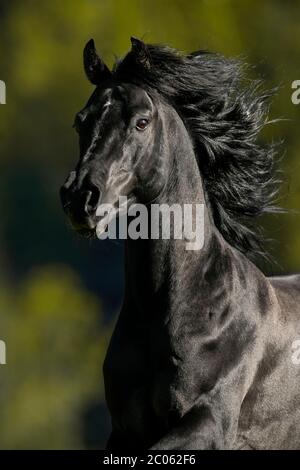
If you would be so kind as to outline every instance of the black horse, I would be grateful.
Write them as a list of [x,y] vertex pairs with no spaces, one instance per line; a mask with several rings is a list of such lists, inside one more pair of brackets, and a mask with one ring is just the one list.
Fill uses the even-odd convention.
[[104,366],[106,397],[112,420],[112,432],[106,448],[111,450],[180,449],[300,449],[300,369],[292,360],[294,341],[300,337],[300,275],[269,279],[250,261],[251,256],[263,253],[262,237],[256,233],[251,222],[263,213],[276,211],[273,202],[277,189],[274,148],[259,145],[257,138],[267,119],[269,93],[258,92],[256,84],[243,81],[243,67],[236,62],[204,51],[184,55],[164,46],[148,45],[132,37],[132,50],[110,71],[97,54],[92,40],[84,50],[84,64],[88,78],[96,87],[86,106],[76,116],[75,125],[80,137],[80,160],[61,190],[62,203],[75,228],[82,234],[93,237],[98,223],[97,208],[104,203],[116,204],[119,195],[128,196],[130,203],[199,203],[205,205],[205,240],[202,250],[186,250],[186,240],[126,240],[126,283],[124,303],[109,347]]

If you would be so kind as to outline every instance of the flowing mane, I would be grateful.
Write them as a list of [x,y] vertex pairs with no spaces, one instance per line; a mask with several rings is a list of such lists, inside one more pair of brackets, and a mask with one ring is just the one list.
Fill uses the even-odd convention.
[[115,65],[114,73],[117,79],[128,81],[150,89],[154,89],[173,105],[183,120],[192,138],[194,145],[207,199],[210,206],[215,225],[229,243],[250,257],[259,254],[264,254],[263,245],[264,240],[260,229],[254,228],[253,219],[263,214],[278,211],[274,203],[278,190],[278,180],[275,165],[276,146],[264,146],[257,142],[259,133],[268,120],[268,100],[273,92],[258,92],[259,86],[258,81],[244,83],[244,66],[238,61],[225,58],[217,54],[201,51],[186,55],[168,47],[159,45],[145,45],[142,60],[137,61],[133,51],[129,52],[124,59]]

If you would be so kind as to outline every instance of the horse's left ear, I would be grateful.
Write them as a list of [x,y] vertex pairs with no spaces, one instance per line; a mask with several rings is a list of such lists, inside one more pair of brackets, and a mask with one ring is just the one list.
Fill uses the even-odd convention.
[[137,63],[148,69],[150,69],[150,54],[147,45],[142,41],[134,37],[131,37],[132,48],[131,51],[134,56]]
[[84,68],[87,76],[91,83],[95,85],[99,85],[105,80],[111,77],[111,72],[105,64],[98,55],[95,46],[94,41],[92,38],[86,45],[84,49],[83,55],[84,63]]

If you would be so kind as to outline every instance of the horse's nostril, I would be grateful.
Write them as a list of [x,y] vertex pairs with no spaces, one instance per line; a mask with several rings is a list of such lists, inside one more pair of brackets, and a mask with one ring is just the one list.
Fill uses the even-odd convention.
[[69,196],[71,187],[74,182],[76,178],[76,173],[75,171],[71,171],[71,172],[63,185],[60,189],[60,197],[63,207],[65,208],[70,205],[70,203]]
[[85,209],[86,213],[90,214],[90,213],[95,211],[96,210],[100,200],[101,194],[100,190],[94,185],[90,185],[89,191],[88,189],[85,194],[86,194]]

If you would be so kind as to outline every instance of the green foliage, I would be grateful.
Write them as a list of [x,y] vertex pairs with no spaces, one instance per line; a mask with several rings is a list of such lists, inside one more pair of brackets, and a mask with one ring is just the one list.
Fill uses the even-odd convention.
[[49,266],[33,271],[17,290],[7,289],[1,292],[1,308],[0,325],[1,337],[5,340],[7,347],[7,365],[0,367],[0,420],[1,424],[0,445],[2,449],[13,448],[17,449],[36,448],[76,448],[82,446],[80,431],[80,414],[91,399],[102,398],[101,363],[103,359],[107,341],[107,332],[101,324],[101,310],[98,300],[83,289],[75,274],[65,267]]

